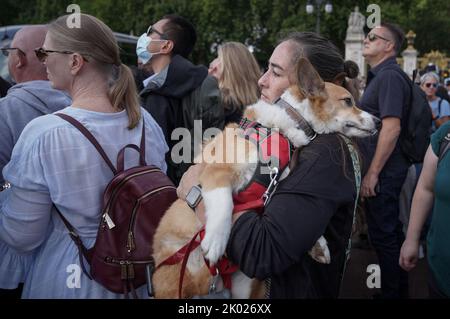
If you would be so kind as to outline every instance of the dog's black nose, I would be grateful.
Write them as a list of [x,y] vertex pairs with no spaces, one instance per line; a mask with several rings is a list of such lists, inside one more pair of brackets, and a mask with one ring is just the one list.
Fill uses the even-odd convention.
[[374,116],[373,117],[376,129],[379,130],[380,130],[382,125],[382,121],[378,118]]

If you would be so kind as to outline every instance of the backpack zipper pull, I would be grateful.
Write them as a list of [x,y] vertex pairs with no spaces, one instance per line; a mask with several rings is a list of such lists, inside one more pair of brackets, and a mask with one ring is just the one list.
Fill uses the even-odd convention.
[[130,231],[128,234],[128,239],[127,243],[128,253],[132,253],[130,252],[135,249],[135,245],[134,240],[133,232]]
[[112,220],[108,213],[105,213],[103,216],[104,220],[107,224],[109,229],[113,229],[116,226]]

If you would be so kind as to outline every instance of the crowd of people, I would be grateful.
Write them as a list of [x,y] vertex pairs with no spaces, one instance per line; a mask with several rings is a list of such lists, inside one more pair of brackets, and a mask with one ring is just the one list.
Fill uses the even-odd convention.
[[[166,15],[154,23],[139,38],[136,49],[140,71],[138,78],[120,61],[120,49],[110,28],[94,16],[81,14],[81,28],[69,28],[66,23],[68,16],[62,16],[47,25],[25,27],[17,32],[10,47],[1,50],[8,57],[10,73],[16,84],[9,88],[5,82],[6,96],[0,100],[0,175],[4,190],[0,194],[0,288],[3,295],[23,284],[22,298],[124,298],[121,294],[113,293],[81,272],[78,287],[67,285],[68,265],[80,265],[79,252],[57,211],[61,211],[74,227],[86,247],[92,247],[96,239],[102,204],[102,194],[112,175],[111,170],[87,139],[76,128],[53,113],[69,115],[84,125],[101,144],[109,158],[116,158],[119,151],[128,144],[139,145],[144,125],[147,163],[157,166],[179,187],[178,193],[182,200],[197,183],[203,165],[192,165],[196,147],[192,138],[190,161],[180,163],[173,158],[177,142],[172,135],[177,128],[187,129],[193,136],[211,128],[223,129],[229,122],[239,123],[246,107],[260,99],[273,104],[296,80],[296,64],[300,57],[307,58],[323,80],[347,88],[363,110],[381,119],[382,125],[377,135],[357,141],[363,171],[360,194],[350,150],[336,133],[318,135],[296,158],[299,164],[277,188],[262,215],[251,210],[235,215],[226,254],[247,276],[268,282],[268,298],[338,298],[348,256],[347,245],[351,236],[355,201],[360,196],[364,201],[370,241],[376,252],[381,270],[381,298],[408,298],[408,272],[417,264],[421,230],[429,213],[433,211],[427,253],[430,266],[430,297],[450,297],[450,256],[445,250],[450,238],[446,229],[450,209],[449,180],[450,155],[439,154],[444,138],[450,136],[450,107],[448,97],[438,97],[439,75],[427,72],[420,78],[420,85],[427,97],[433,114],[433,134],[413,200],[406,241],[399,218],[399,197],[410,163],[402,153],[400,139],[412,89],[396,62],[404,40],[403,31],[395,24],[385,23],[372,29],[365,38],[363,54],[370,67],[362,97],[357,80],[360,71],[354,62],[344,60],[339,50],[330,40],[311,32],[294,32],[279,40],[263,73],[256,60],[243,43],[231,42],[222,43],[209,67],[193,64],[189,59],[197,38],[195,27],[180,15]],[[319,264],[309,257],[308,252],[316,241],[325,233],[332,258],[330,264]],[[199,201],[196,211],[201,222],[205,222],[203,202]],[[137,155],[127,157],[126,168],[138,164]],[[147,295],[143,285],[136,292],[141,298]],[[199,120],[203,123],[199,129],[194,123]]]

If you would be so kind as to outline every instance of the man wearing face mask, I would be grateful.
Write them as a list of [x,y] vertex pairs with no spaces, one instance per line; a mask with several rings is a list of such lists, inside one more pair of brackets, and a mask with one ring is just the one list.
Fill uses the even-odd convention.
[[[199,135],[209,128],[215,127],[223,130],[224,120],[224,114],[220,99],[220,93],[216,79],[208,75],[208,69],[204,66],[193,65],[187,58],[192,51],[196,41],[196,32],[192,24],[182,17],[175,15],[168,15],[149,27],[148,31],[140,37],[137,46],[137,56],[142,63],[142,67],[153,75],[143,81],[144,88],[140,93],[144,108],[149,112],[161,127],[171,151],[167,153],[166,161],[168,165],[167,174],[177,186],[181,177],[193,162],[194,147],[199,147],[194,144],[194,121],[201,120],[202,126],[202,132],[197,131],[195,134]],[[190,130],[191,146],[189,161],[180,162],[176,157],[183,154],[178,149],[172,157],[172,148],[181,141],[171,139],[172,132],[179,127]]]

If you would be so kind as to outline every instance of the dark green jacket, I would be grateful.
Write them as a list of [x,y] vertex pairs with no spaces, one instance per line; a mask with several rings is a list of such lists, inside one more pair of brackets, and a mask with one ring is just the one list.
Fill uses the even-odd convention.
[[[224,125],[224,111],[220,101],[220,93],[216,79],[209,76],[206,66],[196,66],[183,57],[176,55],[172,59],[168,69],[167,77],[165,82],[159,89],[152,81],[142,90],[140,94],[144,108],[150,113],[161,127],[170,149],[166,158],[168,166],[168,175],[177,186],[181,177],[193,161],[194,149],[199,146],[194,144],[194,120],[201,120],[202,125],[201,130],[196,133],[200,137],[206,129],[214,127],[222,130]],[[191,145],[190,154],[184,154],[182,163],[178,163],[177,159],[171,156],[172,150],[176,144],[176,153],[180,154],[180,141],[185,145]],[[190,131],[190,136],[174,136],[175,140],[170,137],[176,128],[184,128]],[[202,143],[200,138],[196,143]]]

